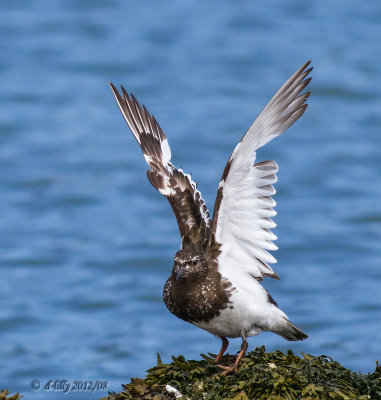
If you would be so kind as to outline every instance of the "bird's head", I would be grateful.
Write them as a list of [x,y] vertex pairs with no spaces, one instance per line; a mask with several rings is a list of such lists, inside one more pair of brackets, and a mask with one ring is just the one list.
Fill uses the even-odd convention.
[[199,278],[203,278],[207,273],[208,269],[208,264],[206,260],[202,254],[194,252],[188,252],[181,250],[176,253],[174,264],[172,272],[172,277],[177,281],[189,279],[196,280]]

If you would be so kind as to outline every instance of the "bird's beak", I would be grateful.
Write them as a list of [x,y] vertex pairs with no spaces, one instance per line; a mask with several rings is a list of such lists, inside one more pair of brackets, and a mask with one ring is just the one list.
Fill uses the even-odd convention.
[[186,272],[185,267],[181,266],[180,265],[178,272],[176,276],[176,280],[177,280],[182,277],[185,273]]

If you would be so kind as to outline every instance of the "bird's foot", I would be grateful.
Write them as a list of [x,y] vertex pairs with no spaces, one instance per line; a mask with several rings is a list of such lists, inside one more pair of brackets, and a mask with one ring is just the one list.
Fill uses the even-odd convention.
[[221,374],[226,376],[227,375],[230,373],[236,373],[238,372],[238,368],[236,363],[235,363],[231,366],[224,366],[219,364],[218,367],[224,370]]
[[[247,349],[248,345],[245,336],[242,337],[242,342],[241,349],[233,365],[231,366],[224,366],[218,363],[218,367],[224,370],[225,371],[221,374],[227,376],[230,373],[237,373],[238,371],[238,366],[242,357],[243,357]],[[215,362],[219,362],[227,348],[228,344],[226,337],[221,337],[223,344],[221,349],[215,360]]]

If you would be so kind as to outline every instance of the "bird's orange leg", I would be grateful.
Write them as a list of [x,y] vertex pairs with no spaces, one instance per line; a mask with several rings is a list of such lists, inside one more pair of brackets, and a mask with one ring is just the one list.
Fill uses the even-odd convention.
[[214,361],[216,363],[220,362],[221,359],[227,348],[229,344],[229,343],[226,337],[220,336],[220,337],[222,341],[222,345],[220,351]]
[[236,373],[238,370],[238,366],[240,361],[246,352],[248,345],[247,341],[245,337],[243,337],[242,340],[241,350],[236,359],[234,364],[231,366],[230,367],[226,366],[219,365],[217,366],[225,371],[221,374],[223,375],[226,375],[230,373]]

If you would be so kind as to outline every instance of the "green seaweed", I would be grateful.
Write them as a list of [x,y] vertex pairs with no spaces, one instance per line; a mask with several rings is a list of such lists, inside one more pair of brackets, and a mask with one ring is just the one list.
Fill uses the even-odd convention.
[[22,398],[23,396],[18,393],[14,394],[15,395],[10,395],[10,392],[6,389],[4,390],[0,390],[0,400],[18,400]]
[[[381,368],[377,363],[374,373],[362,374],[350,371],[337,362],[326,356],[314,356],[302,353],[302,357],[298,357],[291,351],[284,353],[280,351],[266,352],[263,346],[247,354],[242,360],[237,374],[225,376],[221,375],[220,370],[215,364],[212,357],[201,355],[202,360],[198,361],[185,359],[182,355],[172,358],[173,362],[169,364],[162,363],[160,356],[157,357],[157,365],[149,370],[145,379],[132,378],[129,384],[123,385],[123,391],[119,393],[112,393],[100,400],[134,400],[138,399],[163,400],[175,399],[175,395],[166,391],[167,383],[175,388],[183,395],[180,399],[205,400],[211,399],[216,400],[247,400],[251,399],[286,400],[318,400],[322,399],[333,400],[374,400],[381,399]],[[235,356],[227,355],[222,358],[222,364],[228,365],[234,362]]]

